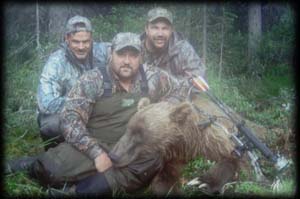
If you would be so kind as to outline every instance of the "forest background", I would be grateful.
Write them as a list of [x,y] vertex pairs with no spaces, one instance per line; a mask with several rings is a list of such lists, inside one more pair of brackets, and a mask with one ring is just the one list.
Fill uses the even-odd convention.
[[[143,32],[148,10],[157,6],[162,6],[172,11],[175,17],[174,26],[177,31],[182,32],[193,46],[207,67],[207,78],[214,94],[243,117],[269,130],[264,141],[274,151],[279,151],[291,160],[291,166],[286,173],[280,190],[274,191],[270,189],[270,185],[246,181],[238,183],[228,188],[228,193],[256,194],[262,195],[279,194],[290,195],[294,193],[296,185],[295,177],[296,175],[294,158],[296,146],[295,141],[295,128],[296,108],[295,104],[296,92],[293,66],[295,58],[296,28],[295,8],[290,3],[251,3],[235,2],[202,4],[198,3],[122,3],[116,4],[87,2],[79,4],[65,2],[61,3],[5,3],[4,10],[4,43],[5,47],[4,56],[4,101],[3,105],[4,123],[3,127],[4,137],[4,154],[5,160],[20,156],[37,154],[42,151],[45,144],[40,140],[36,119],[36,92],[39,79],[43,66],[49,55],[57,49],[62,40],[63,31],[67,20],[76,14],[82,15],[90,18],[94,29],[93,36],[95,41],[109,41],[119,32]],[[28,178],[25,173],[16,173],[4,177],[5,193],[10,196],[23,195],[44,195],[46,191],[33,180]],[[188,165],[183,176],[187,179],[192,178],[197,172],[206,170],[212,163],[199,158]],[[264,174],[272,180],[275,176],[274,171],[271,166],[266,163],[262,162]],[[186,195],[201,194],[196,190],[191,190],[183,184],[182,189]]]

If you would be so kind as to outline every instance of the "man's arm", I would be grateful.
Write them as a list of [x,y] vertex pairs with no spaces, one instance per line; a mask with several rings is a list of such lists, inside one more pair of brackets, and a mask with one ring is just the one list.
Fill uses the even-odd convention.
[[70,91],[68,95],[66,100],[65,105],[61,114],[61,127],[66,141],[71,144],[75,147],[80,151],[88,155],[91,159],[95,161],[96,168],[100,171],[104,171],[107,166],[106,161],[100,161],[107,159],[110,161],[95,138],[91,137],[86,127],[88,121],[97,97],[100,97],[103,93],[103,80],[100,71],[96,70],[92,70],[84,74],[74,86]]
[[40,80],[37,93],[37,98],[39,109],[41,112],[48,113],[56,113],[60,112],[63,106],[65,100],[65,96],[64,95],[65,89],[61,82],[60,81],[61,71],[59,71],[60,66],[57,60],[52,57],[46,63],[40,78]]
[[184,73],[187,72],[197,76],[202,76],[204,79],[206,75],[205,72],[206,72],[206,68],[204,64],[202,62],[200,58],[195,51],[191,44],[186,41],[184,41],[181,43],[179,57],[178,61],[181,63],[175,63],[181,66],[182,66],[184,74],[184,76],[188,76]]

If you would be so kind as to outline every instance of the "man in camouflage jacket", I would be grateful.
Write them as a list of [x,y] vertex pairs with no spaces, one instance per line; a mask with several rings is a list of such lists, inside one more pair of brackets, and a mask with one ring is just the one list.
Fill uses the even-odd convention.
[[[40,129],[41,136],[44,141],[55,138],[56,143],[57,142],[63,141],[59,127],[59,120],[58,114],[60,113],[65,102],[66,96],[71,88],[77,80],[84,72],[99,66],[100,65],[105,65],[107,53],[105,44],[93,42],[92,37],[92,27],[90,22],[87,18],[80,16],[74,16],[68,20],[65,32],[65,40],[60,49],[51,54],[43,69],[40,79],[37,95],[38,109],[38,122]],[[52,146],[56,146],[54,143],[45,147],[47,149]]]
[[166,99],[177,102],[185,98],[187,89],[181,80],[176,79],[166,72],[156,67],[141,65],[141,42],[138,34],[128,33],[119,33],[114,38],[112,42],[110,60],[106,67],[101,67],[90,70],[83,74],[68,94],[65,103],[61,116],[61,125],[65,141],[43,153],[39,155],[37,159],[32,164],[27,167],[31,176],[37,179],[45,186],[62,186],[66,183],[76,184],[75,191],[78,194],[101,194],[113,191],[123,190],[128,191],[134,191],[146,186],[154,176],[160,169],[157,157],[141,157],[138,161],[133,163],[127,167],[121,168],[116,168],[112,166],[114,157],[109,152],[125,132],[127,123],[131,117],[137,110],[137,103],[141,97],[146,96],[153,102],[160,101]]
[[143,63],[147,63],[149,65],[157,66],[164,70],[168,71],[171,74],[180,79],[189,77],[192,75],[201,76],[205,78],[205,67],[201,61],[200,57],[196,53],[194,49],[190,43],[185,39],[181,33],[174,31],[173,26],[173,16],[171,12],[163,8],[158,7],[150,10],[147,16],[147,22],[145,26],[145,32],[141,35],[142,45],[142,49]]

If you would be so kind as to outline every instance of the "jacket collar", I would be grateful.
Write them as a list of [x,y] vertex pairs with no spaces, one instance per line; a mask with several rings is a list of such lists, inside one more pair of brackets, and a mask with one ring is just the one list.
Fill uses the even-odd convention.
[[93,43],[90,52],[84,62],[85,63],[80,62],[76,57],[74,54],[69,48],[65,42],[61,44],[61,46],[64,50],[65,51],[65,55],[68,61],[73,65],[78,68],[82,71],[88,70],[93,68]]
[[[172,57],[178,54],[180,50],[180,47],[185,40],[183,34],[179,32],[173,31],[171,36],[169,40],[168,47],[168,53],[169,57]],[[145,44],[146,37],[146,33],[145,32],[140,35],[141,42],[142,40],[142,44],[144,47],[145,52],[147,50]]]

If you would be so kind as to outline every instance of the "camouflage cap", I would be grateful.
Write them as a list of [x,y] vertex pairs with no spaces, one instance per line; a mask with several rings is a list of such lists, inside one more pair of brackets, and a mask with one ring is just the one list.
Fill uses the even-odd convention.
[[171,12],[166,9],[159,7],[151,9],[148,13],[148,17],[147,18],[148,22],[152,22],[157,19],[160,18],[164,18],[168,20],[172,25],[173,23],[173,16]]
[[134,33],[126,32],[124,33],[119,33],[113,38],[112,43],[112,48],[116,51],[118,51],[126,47],[132,47],[136,49],[140,52],[141,50],[141,43],[139,35]]
[[[77,15],[69,19],[67,23],[66,28],[65,34],[69,34],[70,33],[84,31],[91,32],[92,30],[92,28],[90,20],[85,17],[84,17]],[[82,24],[80,26],[76,25],[78,24]]]

